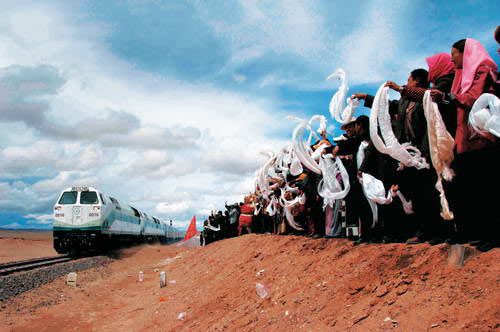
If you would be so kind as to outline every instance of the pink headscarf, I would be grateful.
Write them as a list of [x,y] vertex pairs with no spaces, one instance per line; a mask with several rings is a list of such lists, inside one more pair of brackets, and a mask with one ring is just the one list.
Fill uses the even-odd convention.
[[462,69],[456,69],[454,81],[453,82],[451,91],[455,94],[462,94],[467,92],[471,87],[476,73],[479,66],[483,65],[488,67],[490,74],[495,82],[496,78],[497,72],[497,66],[481,43],[475,39],[467,38],[466,40],[463,57],[463,64]]
[[447,53],[439,53],[432,56],[425,58],[428,65],[429,71],[428,78],[430,82],[434,83],[435,79],[455,71],[454,63],[451,62],[451,56]]

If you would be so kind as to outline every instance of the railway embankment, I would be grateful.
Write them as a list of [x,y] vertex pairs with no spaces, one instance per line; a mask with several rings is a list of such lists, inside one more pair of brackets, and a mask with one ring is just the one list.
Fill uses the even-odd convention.
[[12,297],[37,288],[43,285],[51,282],[58,278],[66,275],[71,272],[76,272],[88,269],[94,267],[109,264],[112,260],[105,256],[96,256],[94,257],[88,257],[72,260],[62,263],[44,267],[37,268],[29,271],[16,273],[10,275],[0,276],[0,302],[3,302]]
[[[126,249],[110,264],[78,272],[78,287],[67,286],[63,277],[1,303],[0,329],[19,331],[37,330],[65,331],[69,330],[198,331],[434,331],[494,331],[500,329],[500,248],[485,253],[471,252],[462,265],[450,264],[450,245],[365,244],[355,247],[347,240],[313,239],[294,236],[246,235],[210,244],[206,247],[191,249],[178,246],[147,245]],[[159,274],[166,271],[167,287],[159,288]],[[138,282],[138,271],[144,272],[144,282]]]

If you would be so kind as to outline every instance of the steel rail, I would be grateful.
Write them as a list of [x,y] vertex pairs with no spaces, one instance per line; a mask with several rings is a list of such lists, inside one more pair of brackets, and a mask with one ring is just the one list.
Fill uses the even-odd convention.
[[0,276],[22,271],[30,270],[45,266],[57,264],[69,261],[76,259],[68,256],[55,256],[53,257],[46,257],[27,260],[5,263],[0,265]]

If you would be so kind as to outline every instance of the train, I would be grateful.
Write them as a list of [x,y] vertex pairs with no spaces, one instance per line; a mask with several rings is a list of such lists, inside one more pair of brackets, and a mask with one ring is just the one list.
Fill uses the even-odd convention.
[[109,196],[93,187],[87,186],[73,186],[63,190],[59,196],[53,208],[53,234],[54,248],[58,254],[72,254],[90,251],[105,251],[124,243],[137,243],[159,241],[163,243],[175,242],[181,240],[182,234],[170,224],[135,208],[130,205],[119,202],[116,198]]

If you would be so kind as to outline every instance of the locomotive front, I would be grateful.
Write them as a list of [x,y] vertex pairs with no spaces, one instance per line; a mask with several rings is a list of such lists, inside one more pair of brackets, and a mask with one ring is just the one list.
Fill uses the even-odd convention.
[[98,249],[102,226],[103,214],[103,199],[101,194],[92,187],[77,186],[68,188],[62,192],[54,206],[53,217],[53,228],[54,248],[59,253],[70,253],[90,249]]

